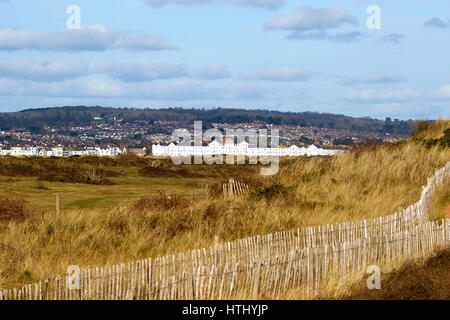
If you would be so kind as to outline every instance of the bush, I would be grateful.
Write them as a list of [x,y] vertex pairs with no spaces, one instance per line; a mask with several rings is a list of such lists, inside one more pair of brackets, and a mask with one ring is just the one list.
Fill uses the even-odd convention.
[[428,148],[429,146],[429,148],[437,145],[443,148],[447,148],[450,147],[450,128],[444,131],[444,136],[438,139],[431,139],[425,140],[425,143]]
[[433,121],[427,120],[417,120],[411,129],[411,136],[417,136],[420,134],[429,130],[433,124]]
[[3,196],[0,196],[0,221],[22,221],[26,219],[30,214],[28,210],[25,205],[25,201],[23,199]]
[[351,148],[351,153],[355,154],[356,157],[360,157],[359,156],[368,152],[375,152],[379,150],[385,144],[379,141],[379,140],[370,139],[366,141],[355,145]]
[[220,213],[219,208],[215,203],[210,203],[206,209],[204,210],[203,217],[205,220],[216,221],[219,217]]
[[277,183],[267,186],[261,187],[254,191],[250,193],[250,198],[256,200],[260,200],[264,199],[268,201],[270,201],[275,198],[280,197],[286,196],[289,192],[289,188],[281,184]]
[[209,185],[208,188],[208,195],[211,197],[220,197],[223,193],[223,183],[221,182],[217,182],[219,183],[214,183]]
[[38,176],[41,181],[78,183],[93,184],[115,184],[105,177],[119,175],[116,172],[103,169],[104,164],[97,158],[91,159],[89,158],[79,162],[75,162],[74,159],[68,158],[41,158],[37,157],[31,158],[17,158],[9,157],[0,157],[0,175],[7,176]]
[[186,186],[191,187],[197,188],[200,187],[200,183],[199,185],[198,181],[188,181],[186,184]]
[[39,182],[36,188],[40,190],[49,190],[49,189],[44,183],[40,182],[40,184]]
[[135,211],[143,211],[164,210],[177,209],[181,209],[189,207],[189,202],[186,200],[175,195],[168,195],[164,192],[160,191],[158,196],[146,196],[142,197],[137,201],[134,204],[132,208]]

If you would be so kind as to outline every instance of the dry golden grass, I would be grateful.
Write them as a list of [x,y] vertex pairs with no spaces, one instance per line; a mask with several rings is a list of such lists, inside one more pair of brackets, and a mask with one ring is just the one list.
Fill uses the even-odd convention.
[[[358,220],[393,213],[400,206],[405,207],[418,200],[423,186],[431,175],[450,160],[450,150],[437,145],[430,147],[412,139],[404,144],[376,146],[334,157],[324,158],[297,158],[283,161],[278,175],[260,180],[266,187],[281,185],[284,192],[273,197],[260,196],[256,190],[249,196],[228,200],[216,197],[206,198],[180,206],[162,206],[155,210],[155,205],[132,207],[128,205],[82,210],[65,210],[57,217],[53,212],[37,213],[24,221],[0,221],[0,287],[12,287],[64,273],[70,264],[85,267],[132,261],[143,258],[175,253],[212,244],[216,235],[223,241],[306,226]],[[433,133],[419,133],[429,138],[437,138],[442,131],[450,127],[450,121],[440,121],[427,130]],[[448,201],[449,185],[440,190],[443,196],[436,201],[436,211]]]
[[12,197],[0,196],[0,221],[22,221],[26,219],[31,213],[26,207],[25,202],[23,199],[16,197]]
[[450,189],[448,185],[444,185],[436,190],[431,200],[430,207],[430,220],[435,220],[450,219]]
[[368,290],[366,284],[366,279],[356,281],[344,291],[338,293],[330,297],[339,299],[364,300],[444,300],[450,299],[450,249],[439,253],[423,262],[407,262],[400,268],[381,275],[381,290]]
[[439,119],[433,123],[426,121],[417,121],[417,127],[413,131],[413,135],[415,139],[438,139],[444,136],[444,131],[449,128],[448,121],[449,120]]

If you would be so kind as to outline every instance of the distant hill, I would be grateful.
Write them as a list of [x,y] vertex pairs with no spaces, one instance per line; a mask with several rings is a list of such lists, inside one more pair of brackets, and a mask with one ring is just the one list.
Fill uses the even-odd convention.
[[409,134],[413,120],[406,121],[392,120],[388,118],[384,121],[367,117],[363,118],[355,118],[343,115],[311,112],[285,112],[262,110],[230,109],[223,108],[211,109],[191,109],[177,108],[155,109],[112,108],[77,106],[66,106],[68,107],[51,108],[29,109],[18,112],[6,113],[0,113],[0,129],[25,128],[33,130],[39,130],[46,126],[81,126],[100,121],[110,122],[121,119],[128,124],[141,120],[152,122],[157,121],[177,121],[188,124],[192,124],[194,120],[201,120],[207,125],[213,123],[226,123],[233,124],[245,122],[262,121],[269,124],[311,126],[323,128],[346,129],[379,132],[388,132],[402,134]]

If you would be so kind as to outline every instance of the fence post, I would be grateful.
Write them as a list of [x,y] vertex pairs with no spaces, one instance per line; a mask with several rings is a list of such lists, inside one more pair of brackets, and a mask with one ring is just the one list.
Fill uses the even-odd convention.
[[214,240],[214,265],[218,266],[218,260],[220,253],[220,239],[218,235],[215,235]]
[[[133,277],[129,286],[128,287],[128,291],[126,296],[126,300],[134,300],[136,295],[135,294],[136,285],[134,280]],[[131,270],[132,274],[134,271],[135,270]]]
[[447,247],[447,239],[448,241],[447,236],[448,238],[447,233],[447,220],[445,219],[443,219],[443,223],[444,235],[444,249],[448,248]]
[[253,288],[253,295],[254,299],[258,299],[259,290],[260,282],[260,276],[262,264],[262,262],[259,258],[258,261],[256,263],[255,282]]
[[55,196],[56,194],[56,215],[59,215],[60,213],[60,193],[56,193]]
[[188,285],[188,299],[190,300],[194,300],[195,296],[194,276],[193,273],[194,273],[194,269],[192,264],[191,264],[188,269],[187,277]]
[[153,262],[151,258],[149,258],[148,261],[148,265],[147,285],[147,299],[150,299],[152,292],[152,285],[153,285],[152,281],[153,271],[152,264]]

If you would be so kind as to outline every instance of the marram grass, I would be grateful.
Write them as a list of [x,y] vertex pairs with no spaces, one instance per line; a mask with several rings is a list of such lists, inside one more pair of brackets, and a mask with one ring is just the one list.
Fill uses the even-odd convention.
[[[406,207],[419,199],[422,188],[430,176],[450,160],[450,150],[439,145],[427,146],[421,140],[441,138],[443,130],[450,128],[450,121],[439,121],[417,137],[400,144],[369,147],[347,154],[326,158],[300,158],[283,161],[278,175],[262,179],[263,186],[283,185],[283,192],[271,198],[260,198],[250,195],[231,200],[214,197],[196,200],[185,206],[164,208],[156,206],[144,209],[125,203],[113,207],[88,209],[64,210],[57,217],[53,211],[43,212],[31,212],[25,220],[0,221],[0,287],[9,288],[51,277],[56,274],[65,274],[68,266],[73,265],[88,267],[126,262],[180,252],[212,244],[217,235],[222,242],[249,236],[293,229],[306,226],[358,220],[394,213],[400,207]],[[432,215],[439,217],[449,201],[449,186],[445,185],[437,194],[432,205]],[[294,294],[285,298],[296,298]]]

